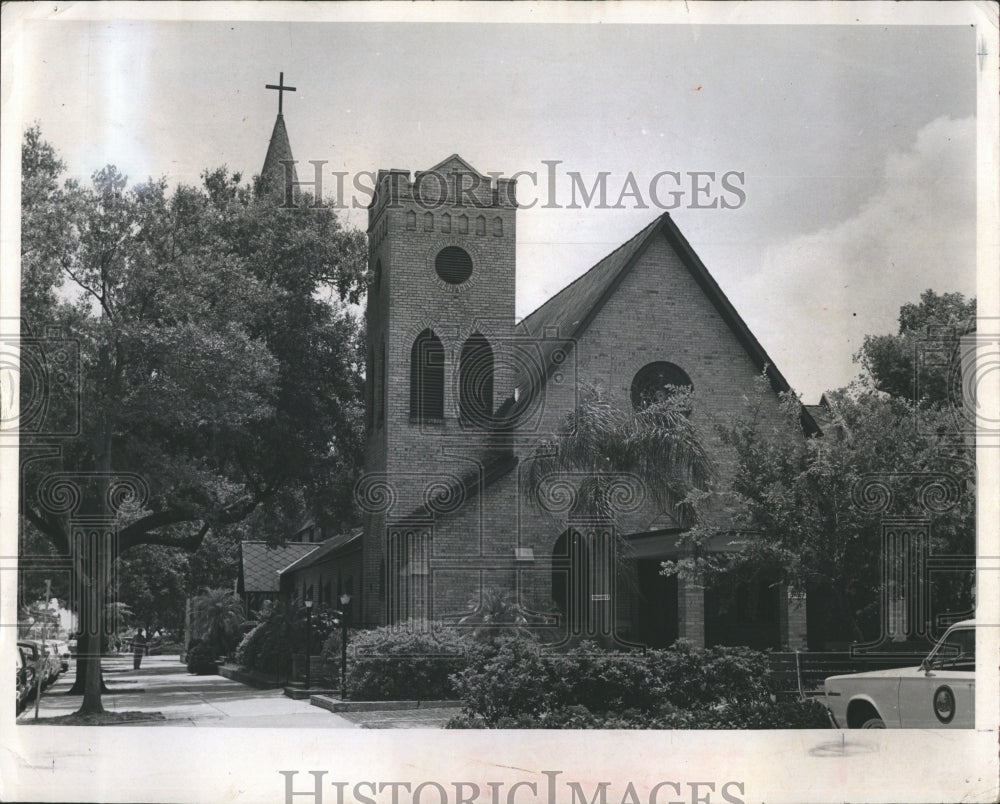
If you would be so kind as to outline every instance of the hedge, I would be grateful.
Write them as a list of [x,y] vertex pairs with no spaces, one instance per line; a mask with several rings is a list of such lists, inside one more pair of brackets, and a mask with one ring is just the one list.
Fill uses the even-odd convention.
[[616,653],[585,643],[560,655],[541,651],[535,643],[512,639],[501,645],[469,653],[470,661],[452,680],[464,706],[464,715],[449,724],[454,728],[486,727],[503,728],[733,728],[815,728],[829,726],[824,707],[816,702],[775,703],[768,692],[769,668],[765,654],[745,648],[695,648],[682,640],[669,650],[651,650],[644,653]]
[[450,700],[459,697],[450,676],[466,667],[468,650],[473,649],[472,641],[455,630],[432,623],[431,631],[419,630],[412,624],[405,623],[359,632],[348,640],[347,692],[351,700]]

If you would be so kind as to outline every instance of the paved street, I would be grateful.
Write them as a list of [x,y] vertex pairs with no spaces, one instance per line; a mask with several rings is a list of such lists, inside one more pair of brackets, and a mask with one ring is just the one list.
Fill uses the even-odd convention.
[[[311,705],[307,700],[291,700],[279,690],[260,690],[217,676],[190,676],[177,656],[146,656],[139,671],[132,670],[132,656],[108,657],[104,660],[105,682],[113,691],[102,696],[105,709],[116,712],[135,711],[162,713],[166,720],[142,721],[121,726],[195,726],[248,728],[263,727],[298,728],[365,728],[366,718],[347,718]],[[73,664],[42,696],[39,714],[40,719],[71,714],[80,706],[81,697],[64,695],[72,684],[75,670]],[[34,717],[34,702],[17,720],[20,724],[30,722]],[[410,713],[400,712],[403,720],[412,720]],[[357,713],[367,715],[384,716],[392,713]],[[420,727],[433,727],[438,724],[423,722]]]

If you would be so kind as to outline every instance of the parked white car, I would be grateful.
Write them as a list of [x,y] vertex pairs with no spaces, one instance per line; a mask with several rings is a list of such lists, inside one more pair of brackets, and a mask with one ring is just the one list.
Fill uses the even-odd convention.
[[973,728],[975,719],[975,620],[966,620],[951,626],[921,664],[917,667],[856,673],[829,677],[824,681],[825,701],[838,728]]

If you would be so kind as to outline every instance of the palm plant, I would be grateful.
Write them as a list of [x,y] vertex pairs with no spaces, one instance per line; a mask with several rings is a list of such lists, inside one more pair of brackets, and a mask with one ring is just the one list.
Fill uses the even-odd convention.
[[599,390],[589,389],[576,410],[567,415],[557,432],[537,445],[526,473],[524,491],[532,502],[540,503],[554,480],[563,479],[575,485],[575,500],[570,513],[616,523],[629,491],[622,486],[623,475],[640,479],[645,493],[664,511],[673,511],[682,524],[688,524],[690,513],[684,501],[691,491],[706,488],[715,475],[714,465],[689,417],[691,402],[689,392],[677,393],[637,411],[622,410],[603,399]]
[[482,590],[469,603],[469,613],[464,615],[457,621],[457,625],[468,629],[471,636],[479,642],[494,642],[502,638],[516,637],[520,638],[535,639],[536,635],[532,627],[546,623],[544,617],[529,614],[508,589],[490,587]]
[[225,589],[214,589],[197,596],[192,603],[192,631],[194,637],[212,647],[216,655],[229,654],[239,640],[241,626],[246,620],[241,599],[233,592]]

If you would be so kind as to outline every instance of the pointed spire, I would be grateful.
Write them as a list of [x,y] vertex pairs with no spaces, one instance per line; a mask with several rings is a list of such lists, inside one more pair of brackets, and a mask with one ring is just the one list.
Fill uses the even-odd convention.
[[281,71],[278,85],[265,84],[266,88],[278,91],[279,103],[277,116],[257,188],[258,195],[274,194],[281,204],[284,200],[286,183],[289,179],[293,182],[298,181],[289,141],[283,118],[283,95],[284,91],[295,92],[295,87],[285,85]]
[[286,165],[292,182],[298,181],[291,149],[288,136],[282,114],[278,114],[276,119],[260,176],[258,195],[273,194],[278,198],[283,200],[286,183]]

